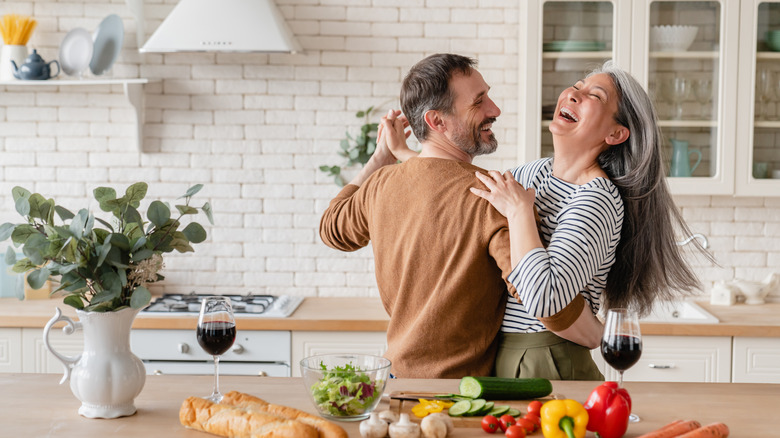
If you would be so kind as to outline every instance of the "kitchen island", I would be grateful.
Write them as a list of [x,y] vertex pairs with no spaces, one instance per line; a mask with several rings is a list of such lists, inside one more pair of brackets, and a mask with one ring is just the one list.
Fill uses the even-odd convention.
[[[179,423],[178,413],[181,402],[191,395],[204,396],[212,391],[213,376],[148,376],[144,389],[136,400],[137,413],[132,416],[109,420],[84,418],[77,414],[80,403],[72,394],[68,384],[58,385],[61,374],[0,374],[0,394],[3,394],[0,413],[0,437],[111,437],[115,438],[158,437],[206,438],[213,435],[186,429]],[[626,437],[636,437],[676,419],[695,419],[704,424],[721,421],[730,427],[732,437],[778,437],[778,430],[774,422],[780,389],[778,385],[715,383],[651,383],[629,382],[625,384],[633,399],[634,411],[642,418],[642,422],[630,424]],[[300,378],[269,378],[225,376],[220,379],[222,391],[238,390],[263,398],[272,403],[290,406],[312,413],[314,409]],[[402,391],[425,391],[448,393],[457,391],[458,380],[397,379],[389,382],[385,392]],[[554,381],[553,393],[583,402],[597,383],[592,382]],[[455,428],[452,437],[488,437],[480,428]],[[353,437],[359,437],[357,422],[338,422]],[[380,410],[388,408],[389,402],[383,399]],[[543,437],[539,431],[530,437]]]

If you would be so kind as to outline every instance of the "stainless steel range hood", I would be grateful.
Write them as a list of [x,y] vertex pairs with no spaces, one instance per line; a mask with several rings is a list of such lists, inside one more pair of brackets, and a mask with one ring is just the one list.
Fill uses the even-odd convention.
[[273,0],[181,0],[139,51],[148,53],[171,52],[262,52],[295,53],[302,50]]

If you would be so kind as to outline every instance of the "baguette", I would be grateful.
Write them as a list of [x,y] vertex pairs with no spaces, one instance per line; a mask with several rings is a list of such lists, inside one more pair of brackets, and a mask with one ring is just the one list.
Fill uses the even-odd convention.
[[251,411],[226,404],[219,404],[197,397],[190,397],[182,403],[179,414],[181,424],[186,427],[230,438],[317,438],[319,434],[317,430],[311,426],[291,419],[264,412]]
[[317,429],[320,438],[347,438],[348,436],[345,430],[336,424],[319,417],[297,409],[285,406],[271,404],[261,399],[254,396],[236,391],[231,391],[225,394],[221,403],[228,405],[238,407],[253,412],[264,412],[298,421],[304,423]]

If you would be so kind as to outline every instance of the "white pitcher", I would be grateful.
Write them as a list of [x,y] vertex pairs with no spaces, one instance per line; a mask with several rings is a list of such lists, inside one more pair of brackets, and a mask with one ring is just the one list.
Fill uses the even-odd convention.
[[[69,379],[72,392],[82,403],[78,414],[88,418],[115,418],[134,414],[136,410],[134,400],[140,393],[145,383],[146,374],[144,363],[130,351],[130,331],[133,321],[140,309],[127,308],[119,311],[109,312],[87,312],[76,310],[79,320],[75,322],[65,315],[57,308],[54,316],[44,327],[44,343],[46,348],[64,364],[65,372],[60,384]],[[75,330],[84,329],[84,351],[76,357],[65,356],[55,351],[49,341],[49,333],[54,324],[59,321],[65,321],[67,325],[62,330],[67,334],[72,334]]]

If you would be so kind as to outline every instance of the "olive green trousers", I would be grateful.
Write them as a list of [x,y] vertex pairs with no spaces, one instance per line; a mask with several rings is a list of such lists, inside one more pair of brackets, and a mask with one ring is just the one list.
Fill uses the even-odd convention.
[[494,374],[499,377],[520,378],[545,378],[551,380],[586,380],[603,381],[604,377],[593,360],[589,349],[562,338],[549,331],[534,333],[499,333],[499,346],[495,365]]

